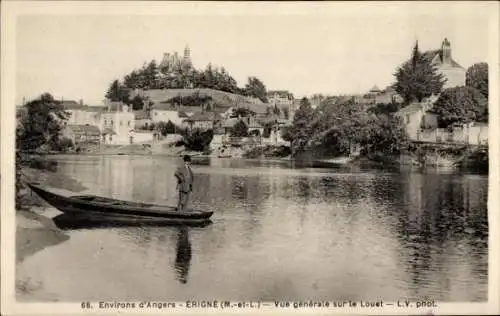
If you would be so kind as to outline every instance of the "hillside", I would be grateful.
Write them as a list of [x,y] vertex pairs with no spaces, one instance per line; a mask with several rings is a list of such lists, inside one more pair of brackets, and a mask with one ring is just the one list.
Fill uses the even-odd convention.
[[198,89],[161,89],[147,90],[137,93],[142,96],[147,97],[155,104],[163,103],[173,98],[178,97],[198,96],[201,97],[211,97],[218,107],[228,108],[234,106],[241,106],[251,104],[266,106],[267,105],[260,100],[255,98],[249,97],[212,89],[202,88]]

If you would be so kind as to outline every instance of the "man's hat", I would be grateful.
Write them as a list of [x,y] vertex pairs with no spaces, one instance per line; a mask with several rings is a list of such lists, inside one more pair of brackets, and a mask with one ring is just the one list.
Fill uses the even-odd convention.
[[189,155],[185,155],[184,154],[183,159],[185,162],[190,162],[191,161],[191,157]]

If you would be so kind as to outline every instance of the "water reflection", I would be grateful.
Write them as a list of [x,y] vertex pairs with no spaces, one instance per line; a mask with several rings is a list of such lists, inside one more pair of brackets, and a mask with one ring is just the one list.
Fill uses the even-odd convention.
[[184,284],[187,283],[188,279],[189,270],[191,262],[192,251],[191,250],[191,244],[189,239],[189,235],[188,228],[184,226],[178,228],[176,249],[176,253],[175,268],[179,282]]
[[[427,296],[443,301],[479,301],[487,299],[488,240],[487,200],[488,182],[486,176],[411,172],[368,171],[292,169],[285,166],[233,160],[220,160],[213,166],[193,166],[196,180],[192,203],[198,207],[215,211],[212,225],[206,229],[142,227],[99,230],[91,229],[82,234],[70,232],[72,237],[66,244],[47,250],[46,258],[58,258],[47,262],[37,252],[27,269],[39,269],[45,284],[54,284],[50,276],[71,277],[84,274],[94,284],[104,279],[99,288],[80,286],[75,290],[54,285],[51,289],[62,297],[80,300],[111,297],[151,299],[168,297],[172,299],[288,299],[377,299],[394,300],[402,298],[417,299]],[[145,201],[162,201],[175,197],[175,185],[170,184],[178,160],[159,157],[129,157],[83,158],[60,163],[58,171],[84,181],[95,191]],[[112,270],[107,268],[107,263],[118,255],[126,256],[128,260],[116,262]],[[93,255],[96,244],[102,245],[98,258]],[[62,272],[53,267],[54,260],[66,269]],[[119,172],[123,173],[118,184],[113,178]]]

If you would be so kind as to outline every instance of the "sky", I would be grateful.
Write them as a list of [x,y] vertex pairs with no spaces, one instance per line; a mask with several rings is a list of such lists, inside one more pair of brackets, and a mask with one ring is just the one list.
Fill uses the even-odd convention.
[[449,2],[443,6],[409,5],[391,7],[391,3],[375,6],[329,4],[317,7],[311,6],[306,10],[279,10],[271,5],[263,5],[253,10],[235,10],[229,15],[227,11],[207,10],[202,15],[199,10],[190,15],[185,9],[181,15],[163,5],[153,13],[149,11],[136,14],[129,10],[119,12],[118,7],[99,12],[99,8],[91,10],[73,10],[71,14],[42,14],[16,17],[16,102],[20,103],[23,97],[30,99],[44,92],[52,93],[56,98],[79,100],[91,105],[101,104],[110,82],[123,76],[153,59],[160,62],[164,52],[182,51],[186,45],[190,45],[193,64],[197,69],[204,68],[209,63],[222,66],[243,86],[248,76],[256,76],[264,82],[268,90],[288,90],[298,97],[315,93],[334,94],[365,93],[375,84],[382,88],[393,82],[395,68],[408,58],[417,39],[422,50],[438,49],[445,37],[451,42],[453,59],[466,68],[477,62],[488,61],[489,10],[487,6],[477,6],[473,9],[453,8],[458,4]]

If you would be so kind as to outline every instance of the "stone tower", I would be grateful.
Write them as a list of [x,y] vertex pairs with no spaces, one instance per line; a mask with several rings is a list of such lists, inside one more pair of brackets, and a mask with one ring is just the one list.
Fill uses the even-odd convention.
[[443,64],[451,64],[452,58],[451,51],[451,47],[450,43],[447,38],[445,38],[442,44],[442,60]]
[[184,50],[183,61],[184,65],[192,66],[191,58],[190,49],[188,45],[187,44]]

